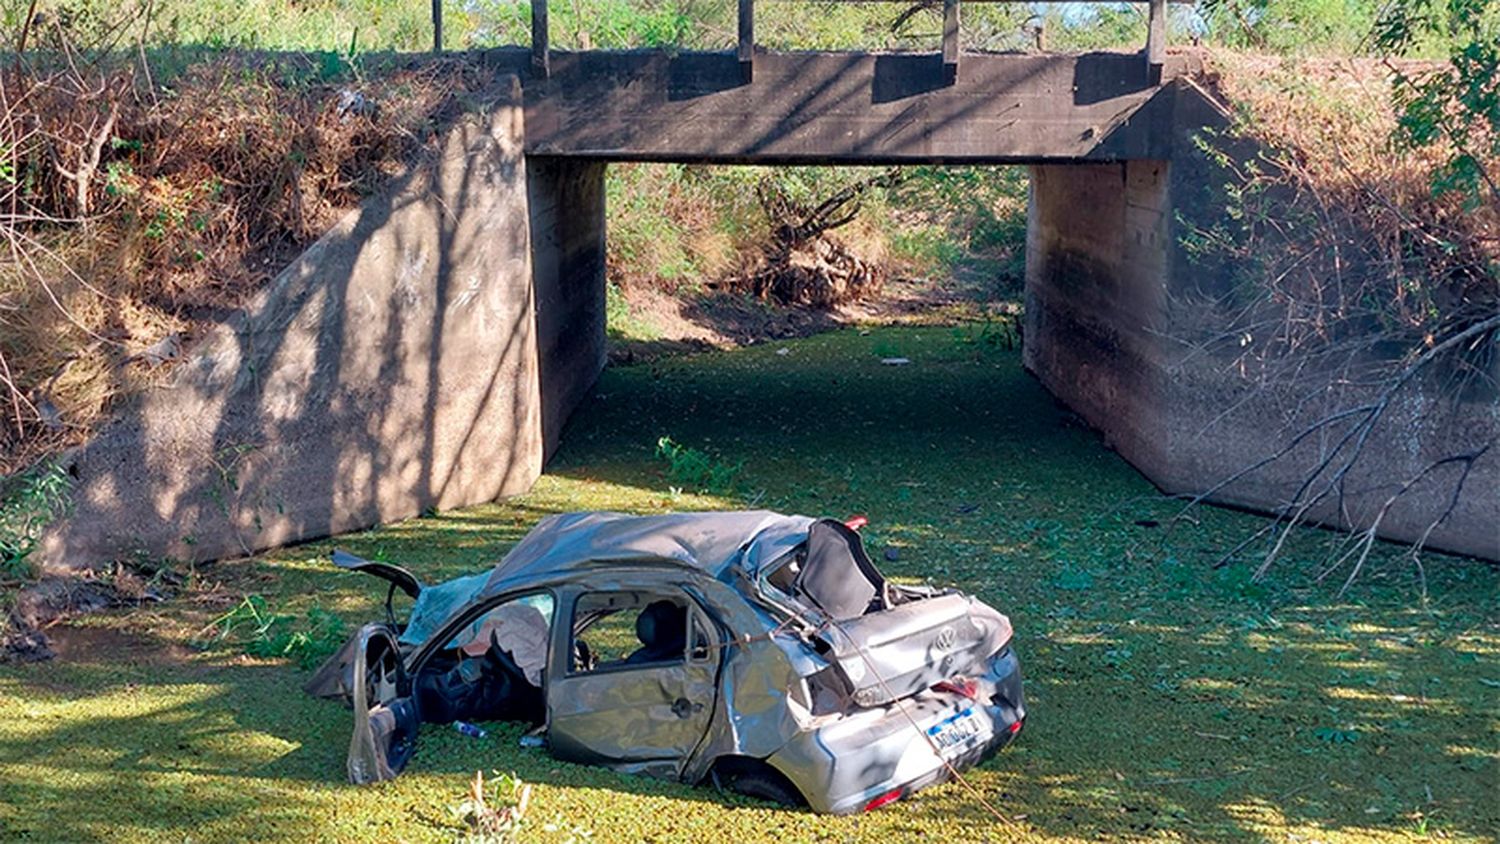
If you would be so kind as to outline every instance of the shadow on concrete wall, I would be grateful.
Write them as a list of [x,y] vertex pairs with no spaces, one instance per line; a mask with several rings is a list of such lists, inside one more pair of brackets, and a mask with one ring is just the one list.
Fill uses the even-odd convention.
[[76,483],[75,510],[44,539],[44,562],[52,566],[96,563],[138,551],[195,560],[224,557],[421,513],[425,509],[478,502],[527,488],[540,469],[534,323],[518,84],[513,80],[489,113],[461,118],[411,176],[354,212],[286,269],[255,302],[212,331],[166,385],[137,396],[104,431],[71,457]]

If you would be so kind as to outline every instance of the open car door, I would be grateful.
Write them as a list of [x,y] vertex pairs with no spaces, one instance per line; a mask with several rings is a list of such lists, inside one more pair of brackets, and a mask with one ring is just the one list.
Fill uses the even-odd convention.
[[353,671],[351,689],[354,718],[354,726],[347,763],[348,776],[351,783],[362,784],[391,779],[400,773],[412,755],[420,721],[411,682],[406,673],[394,630],[387,624],[367,624],[356,636],[352,664]]
[[344,551],[336,549],[332,552],[331,560],[334,565],[345,570],[365,573],[389,582],[385,604],[387,620],[393,626],[396,622],[392,603],[396,590],[400,590],[413,599],[418,599],[425,586],[410,572],[399,566],[383,562],[366,560]]

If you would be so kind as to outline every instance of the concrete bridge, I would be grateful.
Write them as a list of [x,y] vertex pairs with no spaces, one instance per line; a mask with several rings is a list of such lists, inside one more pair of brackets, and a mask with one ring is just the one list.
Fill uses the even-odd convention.
[[[1177,244],[1178,215],[1210,205],[1222,178],[1198,151],[1194,135],[1225,123],[1223,110],[1192,80],[1200,68],[1194,55],[962,55],[912,55],[759,53],[687,54],[549,51],[544,46],[486,53],[500,80],[493,99],[445,133],[439,153],[386,193],[365,203],[280,275],[253,306],[200,342],[170,383],[137,398],[74,459],[76,507],[46,538],[43,560],[54,566],[94,564],[139,550],[199,560],[230,556],[524,491],[536,478],[605,363],[605,166],[614,160],[790,164],[1016,163],[1030,165],[1032,180],[1027,246],[1025,362],[1047,388],[1101,430],[1111,445],[1167,492],[1197,492],[1276,445],[1284,424],[1221,422],[1228,390],[1213,372],[1181,369],[1169,334],[1171,292],[1197,280]],[[1464,504],[1429,540],[1457,550],[1497,557],[1494,506],[1482,497]],[[1247,478],[1216,499],[1264,509],[1284,500],[1294,467]],[[1392,536],[1412,538],[1426,525],[1426,510],[1416,507],[1387,519]],[[1494,466],[1471,485],[1496,488]],[[1423,459],[1420,443],[1403,460]]]

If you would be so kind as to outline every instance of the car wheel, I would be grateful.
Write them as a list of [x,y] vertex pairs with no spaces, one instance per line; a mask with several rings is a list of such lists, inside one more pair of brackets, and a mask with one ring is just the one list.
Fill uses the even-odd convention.
[[720,791],[728,791],[785,806],[805,806],[805,800],[793,784],[782,774],[767,763],[756,760],[735,760],[726,760],[715,767],[711,776],[714,784]]

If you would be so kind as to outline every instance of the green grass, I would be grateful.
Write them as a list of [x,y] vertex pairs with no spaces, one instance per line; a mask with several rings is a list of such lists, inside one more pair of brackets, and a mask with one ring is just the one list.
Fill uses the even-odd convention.
[[639,315],[634,311],[619,286],[613,282],[606,285],[606,320],[608,335],[611,339],[650,341],[661,339],[662,333],[659,327],[646,318]]
[[[354,552],[404,562],[429,582],[485,567],[546,513],[594,507],[646,512],[731,505],[724,499],[675,492],[655,449],[661,436],[742,466],[735,487],[760,506],[837,516],[864,511],[877,559],[892,546],[900,559],[881,564],[894,577],[961,585],[1012,615],[1032,713],[1018,743],[968,776],[1013,821],[997,826],[958,785],[944,785],[862,817],[825,818],[553,760],[542,751],[518,749],[518,728],[499,727],[484,741],[429,727],[408,772],[393,784],[356,788],[342,782],[350,714],[299,693],[307,674],[288,661],[190,647],[196,633],[250,591],[298,618],[317,605],[352,622],[380,615],[377,587],[324,565],[329,541],[199,570],[191,595],[148,611],[88,617],[69,660],[0,671],[0,837],[54,840],[452,840],[455,807],[476,769],[510,771],[537,785],[523,841],[562,841],[585,829],[594,841],[1080,841],[1104,838],[1272,841],[1493,840],[1500,821],[1496,790],[1497,571],[1474,561],[1429,555],[1425,602],[1397,549],[1384,549],[1379,564],[1341,601],[1306,575],[1333,535],[1306,530],[1268,582],[1248,583],[1248,560],[1216,573],[1209,564],[1259,522],[1250,515],[1206,509],[1164,541],[1162,524],[1177,510],[1090,433],[1070,425],[1010,352],[947,327],[855,330],[609,370],[544,477],[529,494],[497,504],[418,519],[337,540]],[[913,363],[882,367],[876,350],[896,348]]]

